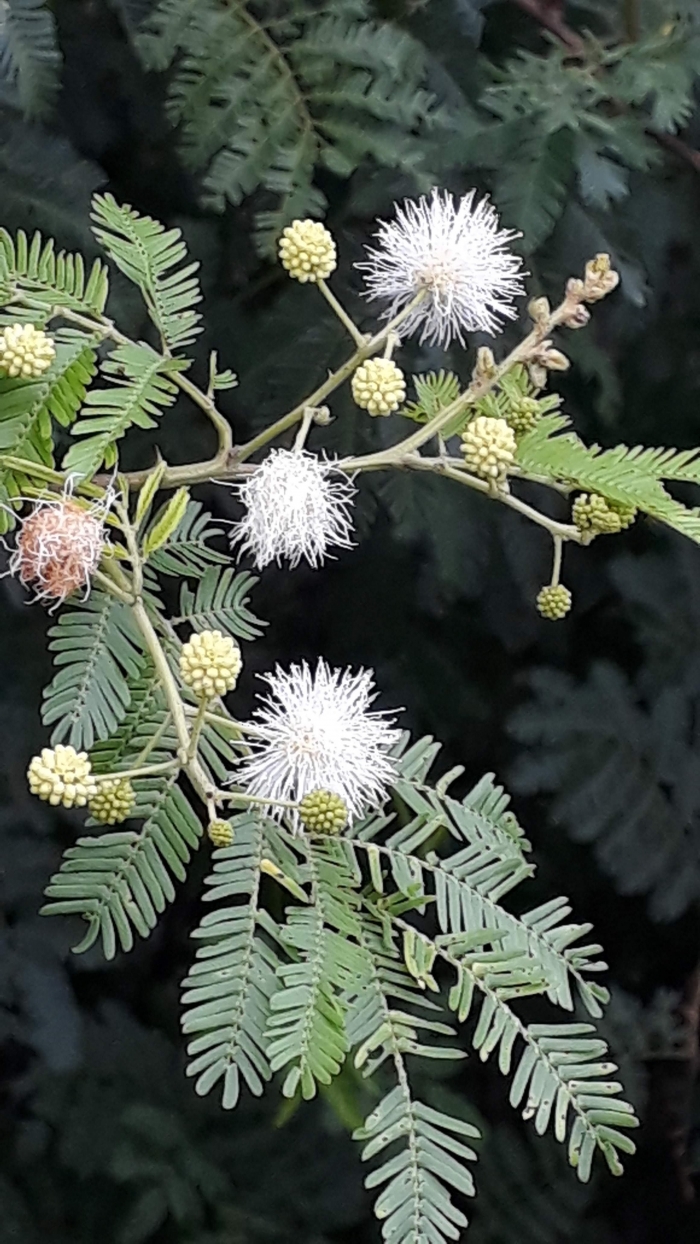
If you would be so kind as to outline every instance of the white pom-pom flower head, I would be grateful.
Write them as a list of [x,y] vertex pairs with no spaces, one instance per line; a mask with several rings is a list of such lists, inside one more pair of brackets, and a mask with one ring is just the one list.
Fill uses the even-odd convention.
[[416,302],[402,323],[401,334],[408,336],[420,331],[420,341],[447,348],[454,339],[465,346],[465,333],[478,331],[494,335],[502,330],[502,320],[516,318],[513,300],[524,293],[521,259],[508,248],[518,233],[500,228],[497,212],[487,198],[476,202],[475,190],[456,201],[450,192],[434,190],[431,195],[397,206],[395,220],[379,223],[377,247],[368,249],[369,260],[357,265],[366,275],[367,297],[387,303],[383,316],[392,319]]
[[245,516],[233,526],[232,545],[239,545],[240,555],[251,554],[256,568],[261,569],[273,562],[280,564],[287,561],[293,569],[303,558],[315,569],[330,555],[331,548],[351,548],[353,527],[351,505],[356,491],[348,477],[334,464],[306,451],[273,449],[249,477],[234,490],[245,508]]
[[270,812],[278,814],[272,800],[299,803],[309,792],[323,788],[342,798],[352,821],[385,801],[396,774],[396,761],[389,752],[401,736],[389,714],[369,709],[376,697],[372,672],[332,669],[320,658],[314,671],[304,662],[263,676],[271,690],[255,713],[255,728],[250,740],[251,754],[242,761],[233,780],[251,795],[271,801]]

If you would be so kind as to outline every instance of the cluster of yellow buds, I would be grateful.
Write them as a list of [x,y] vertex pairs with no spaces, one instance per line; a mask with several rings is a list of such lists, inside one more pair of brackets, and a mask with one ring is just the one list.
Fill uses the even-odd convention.
[[539,613],[548,620],[560,620],[568,614],[572,605],[572,595],[569,589],[561,584],[543,586],[538,594],[536,603]]
[[304,283],[327,279],[337,266],[336,247],[332,236],[322,223],[309,219],[294,221],[291,225],[284,229],[279,242],[279,255],[282,265],[294,280]]
[[198,698],[205,700],[224,695],[235,687],[242,665],[240,649],[233,639],[217,630],[195,633],[182,648],[179,660],[180,673],[184,684],[190,687]]
[[304,796],[299,805],[299,813],[301,821],[307,830],[312,833],[331,835],[339,833],[346,825],[348,818],[348,809],[342,798],[330,791],[319,789],[315,789]]
[[406,386],[403,372],[392,360],[383,358],[372,358],[358,366],[353,376],[351,385],[354,402],[361,408],[365,409],[373,416],[385,416],[399,409],[406,397]]
[[32,758],[27,773],[30,792],[53,806],[74,807],[84,807],[96,796],[98,788],[86,751],[77,752],[73,746],[57,744],[55,748],[44,748],[39,755]]
[[117,775],[100,778],[96,794],[90,798],[89,805],[90,812],[94,819],[103,824],[120,824],[128,818],[132,810],[135,798],[133,788],[128,778],[122,778]]
[[575,524],[582,532],[587,532],[594,536],[598,534],[616,534],[632,525],[636,517],[637,510],[634,506],[612,501],[598,494],[581,494],[575,501],[572,508],[572,517]]
[[0,334],[0,369],[6,376],[14,378],[35,378],[44,373],[51,365],[55,357],[55,348],[52,340],[44,331],[29,324],[17,324],[6,327]]
[[497,484],[504,484],[509,468],[514,464],[517,447],[515,433],[504,418],[494,418],[487,416],[477,416],[468,425],[462,434],[461,447],[467,469],[479,477]]

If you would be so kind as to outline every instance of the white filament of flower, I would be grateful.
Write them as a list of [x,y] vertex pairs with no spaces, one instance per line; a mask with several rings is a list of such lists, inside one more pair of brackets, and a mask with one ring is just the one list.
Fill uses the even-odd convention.
[[239,545],[239,555],[250,554],[257,568],[261,569],[272,562],[288,562],[293,569],[304,558],[314,569],[322,564],[332,548],[352,548],[352,528],[351,503],[356,491],[348,477],[332,463],[306,451],[281,449],[273,449],[249,478],[235,488],[235,494],[245,507],[245,516],[233,526],[232,545]]
[[242,761],[233,780],[255,797],[297,802],[313,789],[326,789],[343,798],[352,820],[384,802],[396,774],[396,762],[389,752],[401,735],[385,712],[369,711],[375,697],[373,672],[332,669],[320,658],[313,672],[305,662],[263,676],[271,690],[255,713],[256,731],[250,742],[251,754]]
[[368,249],[369,259],[355,266],[366,273],[367,297],[387,303],[383,318],[393,318],[410,304],[422,290],[425,294],[403,322],[401,334],[408,336],[420,330],[420,341],[447,348],[454,339],[465,345],[464,333],[480,331],[494,335],[502,330],[501,320],[516,318],[512,300],[524,293],[521,258],[510,251],[509,244],[520,235],[516,231],[500,229],[497,211],[486,198],[476,202],[474,190],[456,202],[451,193],[434,189],[431,195],[397,205],[395,220],[379,223],[377,247]]

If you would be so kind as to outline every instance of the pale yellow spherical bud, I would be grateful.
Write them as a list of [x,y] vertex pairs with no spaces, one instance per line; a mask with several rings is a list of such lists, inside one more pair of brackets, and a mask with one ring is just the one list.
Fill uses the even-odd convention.
[[90,799],[89,804],[90,813],[95,819],[104,824],[115,824],[120,823],[127,819],[131,812],[135,801],[134,790],[129,780],[116,775],[99,780],[96,794]]
[[399,409],[406,397],[406,386],[404,376],[401,370],[391,359],[375,358],[366,361],[357,368],[352,379],[352,395],[357,405],[366,410],[373,416],[385,416]]
[[283,231],[279,243],[279,257],[282,264],[292,278],[303,283],[327,279],[337,266],[335,243],[331,234],[321,222],[307,219],[295,221]]
[[31,378],[38,377],[50,367],[55,357],[55,348],[52,340],[42,329],[38,329],[30,324],[14,324],[5,328],[0,334],[0,369],[6,376],[14,378]]
[[180,671],[183,682],[192,689],[199,698],[206,699],[224,695],[235,687],[242,665],[240,649],[233,639],[217,630],[193,633],[188,642],[183,645],[179,660]]
[[54,749],[44,748],[39,755],[32,758],[27,774],[30,792],[53,806],[61,805],[68,808],[85,806],[97,793],[97,784],[92,774],[90,761],[85,751],[78,752],[71,746],[57,744]]
[[462,435],[461,449],[464,455],[466,468],[481,478],[498,483],[502,483],[515,459],[517,444],[514,432],[505,419],[486,416],[477,416],[467,427]]

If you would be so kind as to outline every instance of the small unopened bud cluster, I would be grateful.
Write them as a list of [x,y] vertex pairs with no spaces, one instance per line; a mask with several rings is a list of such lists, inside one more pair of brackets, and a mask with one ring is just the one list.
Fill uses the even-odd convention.
[[515,433],[504,418],[493,418],[486,416],[476,416],[462,434],[461,450],[464,455],[466,468],[478,476],[497,484],[501,484],[505,481],[509,468],[513,465],[517,448]]
[[572,605],[572,595],[568,588],[561,584],[543,586],[538,594],[536,603],[539,613],[548,620],[560,620],[568,614]]
[[532,361],[535,365],[540,367],[546,371],[564,371],[568,370],[570,366],[570,362],[566,355],[558,349],[554,348],[551,340],[544,340],[532,357]]
[[222,848],[231,846],[234,841],[234,831],[229,821],[222,819],[214,819],[207,825],[207,834],[212,844],[216,848]]
[[197,697],[204,700],[224,695],[235,687],[242,665],[240,650],[234,640],[217,630],[206,630],[192,635],[189,641],[183,645],[179,660],[179,666],[183,683],[191,688]]
[[472,374],[472,381],[476,383],[483,381],[491,381],[496,377],[497,368],[493,352],[488,346],[480,346],[477,351],[477,359]]
[[509,404],[507,410],[507,422],[517,436],[521,436],[532,430],[542,415],[540,405],[536,398],[528,396],[522,396],[513,399]]
[[74,591],[88,586],[92,575],[98,567],[105,543],[104,525],[101,517],[70,500],[40,501],[23,522],[17,540],[16,548],[10,562],[10,571],[25,585],[33,585],[40,599],[62,601]]
[[27,773],[30,792],[53,806],[84,807],[97,793],[97,784],[92,773],[90,761],[85,751],[78,752],[70,745],[57,744],[54,749],[44,748],[39,755],[32,758]]
[[283,231],[279,244],[279,255],[282,265],[292,278],[302,283],[313,282],[327,279],[337,266],[336,247],[332,236],[322,223],[309,219],[295,221]]
[[599,253],[586,265],[584,279],[572,278],[567,282],[567,300],[571,308],[570,313],[561,321],[571,327],[581,327],[588,322],[588,314],[583,307],[578,312],[578,320],[576,306],[582,302],[593,303],[602,299],[615,290],[620,280],[619,274],[611,267],[610,256],[605,253]]
[[575,524],[582,532],[588,532],[592,535],[603,534],[616,534],[632,525],[635,520],[637,511],[635,507],[610,500],[598,494],[582,494],[575,501],[572,508],[572,517]]
[[44,331],[29,324],[14,324],[5,328],[0,334],[0,371],[9,377],[28,379],[40,376],[50,367],[55,357],[55,348],[52,340]]
[[340,832],[346,825],[348,818],[348,808],[341,797],[327,790],[317,789],[308,793],[301,801],[299,807],[299,816],[306,829],[312,833],[333,835]]
[[128,818],[134,805],[135,798],[133,788],[129,779],[114,776],[100,779],[96,794],[90,798],[89,805],[90,812],[94,819],[104,824],[120,824]]
[[399,409],[406,397],[406,386],[403,372],[391,359],[375,358],[368,360],[357,368],[352,379],[352,391],[353,399],[360,408],[365,409],[373,416],[385,416]]

